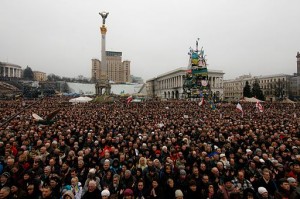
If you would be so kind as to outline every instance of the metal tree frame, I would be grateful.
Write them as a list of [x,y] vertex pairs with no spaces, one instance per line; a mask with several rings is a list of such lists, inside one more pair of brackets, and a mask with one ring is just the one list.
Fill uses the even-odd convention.
[[198,45],[199,37],[196,42],[196,50],[190,49],[189,53],[188,53],[190,57],[188,69],[185,76],[184,75],[183,92],[184,97],[189,99],[192,98],[199,98],[210,99],[212,96],[211,88],[210,85],[208,75],[207,65],[204,52],[203,47],[199,51],[198,49]]

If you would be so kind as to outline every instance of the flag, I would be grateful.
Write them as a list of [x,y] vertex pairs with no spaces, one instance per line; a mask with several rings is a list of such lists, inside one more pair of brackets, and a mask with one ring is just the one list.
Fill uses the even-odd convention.
[[131,97],[130,95],[127,99],[127,104],[129,104],[133,99],[132,95]]
[[199,103],[199,104],[197,105],[202,106],[205,104],[204,97],[203,97]]
[[257,99],[256,106],[256,108],[261,112],[263,112],[263,107]]
[[244,112],[241,105],[240,104],[239,102],[236,107],[237,109],[238,110],[242,112],[242,118],[244,113]]

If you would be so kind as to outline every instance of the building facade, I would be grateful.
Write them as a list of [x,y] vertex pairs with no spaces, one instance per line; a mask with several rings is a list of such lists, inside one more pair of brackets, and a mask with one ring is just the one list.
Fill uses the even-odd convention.
[[18,65],[5,62],[0,62],[0,77],[4,77],[21,78],[22,76],[22,70],[21,66],[18,66]]
[[[188,68],[182,67],[158,76],[158,77],[150,79],[146,81],[147,86],[146,84],[147,95],[150,97],[156,97],[164,99],[180,99],[184,97],[183,85],[184,83],[184,76],[186,75],[187,69]],[[220,70],[208,70],[208,76],[211,87],[212,93],[218,97],[219,99],[223,99],[223,77],[224,73]]]
[[94,59],[96,58],[92,59],[92,63],[91,78],[92,82],[95,82],[100,79],[101,69],[101,63],[99,59]]
[[300,100],[300,54],[298,51],[296,56],[297,60],[297,73],[294,73],[294,75],[282,74],[271,75],[265,76],[258,76],[244,75],[232,80],[224,80],[224,95],[225,99],[230,100],[240,100],[243,96],[243,89],[248,81],[250,86],[257,80],[264,95],[267,101],[272,101],[284,98],[289,98],[293,100]]
[[47,81],[47,77],[46,73],[38,71],[33,71],[34,79],[36,81]]
[[[225,80],[224,83],[224,99],[231,101],[232,100],[238,100],[242,98],[243,98],[243,90],[245,86],[247,81],[252,88],[253,83],[257,80],[264,95],[267,101],[271,101],[278,100],[275,98],[279,98],[290,97],[291,93],[291,87],[290,89],[292,75],[282,74],[275,74],[277,75],[259,76],[244,75],[235,79],[229,80]],[[277,92],[280,92],[280,96],[278,96]]]
[[[106,68],[108,79],[116,83],[123,83],[130,82],[130,61],[126,60],[122,62],[122,52],[106,51],[106,60],[107,68]],[[92,80],[96,80],[100,78],[100,74],[102,73],[101,68],[101,61],[97,59],[92,59]]]
[[291,89],[290,95],[290,99],[300,101],[300,75],[296,75],[292,77],[291,76],[290,85],[290,91]]
[[298,51],[296,56],[297,60],[297,73],[294,73],[294,75],[291,79],[290,90],[291,88],[291,94],[290,98],[293,100],[295,100],[300,101],[300,54]]

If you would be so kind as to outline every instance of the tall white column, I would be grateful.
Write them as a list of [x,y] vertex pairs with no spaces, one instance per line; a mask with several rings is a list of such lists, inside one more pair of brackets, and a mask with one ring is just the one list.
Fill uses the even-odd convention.
[[107,75],[107,70],[106,55],[106,34],[104,34],[106,33],[102,34],[101,45],[101,71],[103,75]]

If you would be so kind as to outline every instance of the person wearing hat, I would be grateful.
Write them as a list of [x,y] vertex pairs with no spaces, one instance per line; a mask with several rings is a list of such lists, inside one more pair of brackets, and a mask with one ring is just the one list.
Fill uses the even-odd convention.
[[127,188],[127,189],[124,190],[123,195],[123,199],[134,199],[134,194],[132,190],[132,189]]
[[73,192],[69,190],[67,191],[63,194],[62,199],[75,199],[75,197],[73,193],[71,193]]
[[298,187],[298,183],[296,179],[292,177],[288,177],[290,178],[287,178],[288,183],[289,181],[291,193],[290,198],[295,199],[293,198],[297,199],[295,198],[300,198],[300,188]]
[[102,199],[108,199],[110,195],[110,193],[108,189],[104,189],[101,193],[101,195]]
[[175,192],[175,198],[178,199],[183,199],[184,197],[184,196],[183,192],[179,189],[178,188]]
[[234,186],[234,184],[232,182],[232,178],[230,177],[225,177],[223,182],[225,183],[223,185],[219,185],[219,191],[223,197],[223,198],[227,198],[229,199],[231,194],[240,193],[240,190]]
[[290,178],[287,178],[287,180],[289,183],[291,188],[294,188],[298,186],[298,183],[296,179],[292,177],[288,177]]
[[5,172],[1,174],[0,179],[0,189],[3,187],[9,186],[8,187],[12,186],[11,185],[10,178],[11,176],[9,172]]
[[179,177],[177,179],[175,185],[176,183],[176,188],[182,190],[184,192],[186,192],[188,188],[188,183],[186,171],[183,169],[182,168],[179,172]]
[[225,154],[223,153],[221,153],[220,156],[220,160],[223,164],[225,169],[229,168],[230,166],[229,161],[227,159]]
[[13,198],[25,198],[26,194],[26,192],[22,189],[21,189],[19,184],[17,182],[13,182],[11,188],[11,194]]
[[174,198],[175,196],[175,189],[176,191],[174,180],[171,178],[170,177],[167,181],[167,184],[164,190],[164,197],[167,198]]
[[290,185],[286,178],[281,178],[279,181],[279,187],[277,191],[276,191],[274,195],[274,199],[277,199],[290,198],[291,192]]
[[270,198],[267,190],[265,187],[259,187],[258,190],[258,197],[261,199],[269,199]]
[[274,168],[274,171],[277,173],[276,176],[277,179],[284,178],[286,174],[286,172],[283,165],[279,163],[277,163]]

